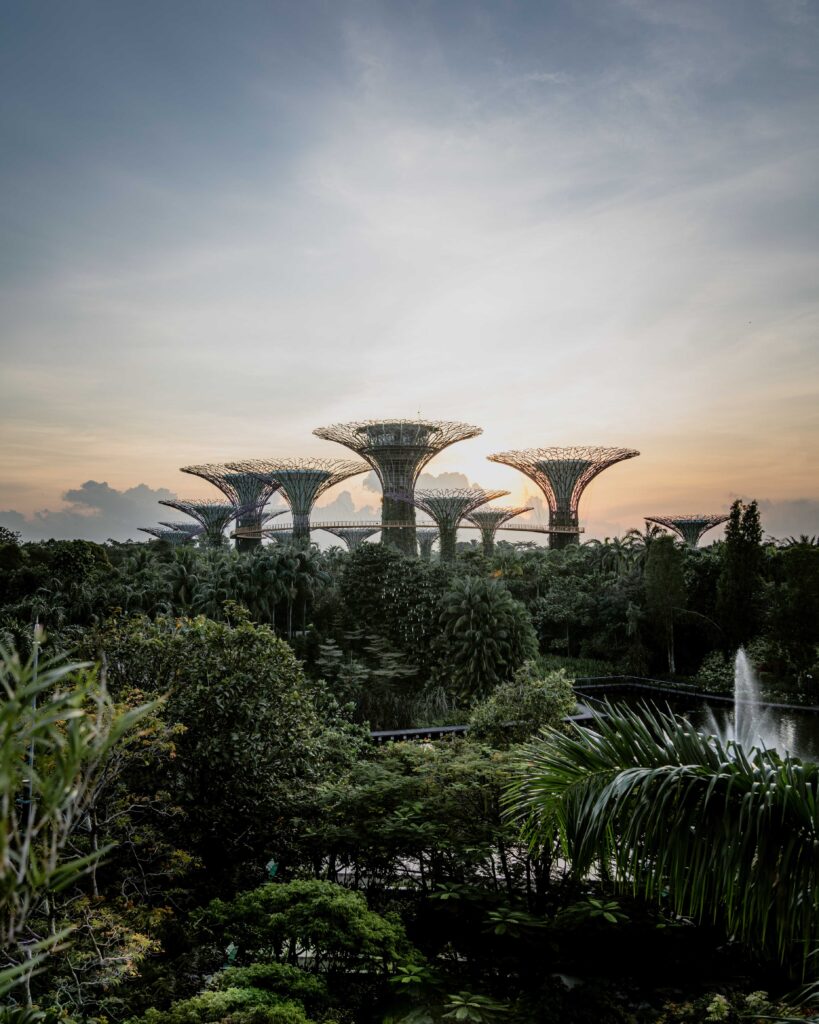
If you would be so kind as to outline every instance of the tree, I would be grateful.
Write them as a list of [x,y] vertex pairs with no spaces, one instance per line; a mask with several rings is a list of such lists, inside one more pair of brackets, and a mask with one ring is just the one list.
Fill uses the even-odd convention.
[[718,613],[728,650],[733,650],[745,644],[758,633],[761,623],[762,576],[763,553],[761,524],[756,500],[744,505],[738,498],[732,505],[721,550],[722,562],[718,586]]
[[682,552],[672,537],[666,535],[655,538],[649,545],[645,564],[644,581],[647,611],[657,627],[666,649],[668,670],[672,675],[676,672],[674,644],[674,615],[684,607],[686,595]]
[[644,705],[635,710],[607,705],[595,719],[595,729],[579,728],[570,736],[553,729],[523,748],[516,780],[507,794],[510,809],[521,819],[527,839],[536,844],[558,827],[573,873],[581,879],[602,871],[649,900],[660,900],[667,889],[675,913],[704,922],[716,923],[754,950],[777,956],[784,964],[806,968],[819,939],[819,862],[815,853],[819,839],[819,766],[789,759],[767,750],[747,750],[695,732],[688,722]]
[[[118,714],[96,670],[88,663],[68,663],[63,659],[41,659],[37,641],[31,658],[23,664],[15,654],[0,649],[0,945],[9,955],[30,968],[37,964],[37,950],[52,948],[61,936],[54,927],[53,897],[93,869],[107,850],[99,847],[82,856],[69,846],[86,815],[115,744],[157,705],[143,705]],[[46,926],[42,934],[32,928],[36,916],[45,918]]]
[[118,621],[96,635],[93,646],[107,662],[109,682],[114,692],[124,693],[136,688],[149,693],[168,693],[165,718],[185,728],[176,741],[177,755],[167,782],[175,801],[186,807],[195,849],[212,868],[252,856],[271,855],[272,847],[286,848],[293,814],[310,796],[322,775],[322,725],[313,702],[314,692],[289,646],[277,638],[269,626],[253,625],[233,607],[234,625],[199,619],[155,620],[138,617]]
[[318,880],[299,880],[283,884],[273,882],[239,894],[230,903],[215,899],[208,909],[205,920],[208,928],[218,935],[221,949],[234,942],[243,963],[252,963],[264,958],[296,965],[300,957],[308,957],[313,972],[355,972],[366,970],[381,973],[395,964],[412,960],[413,951],[400,922],[395,916],[384,917],[370,910],[363,896],[335,883]]
[[516,669],[527,659],[537,654],[537,642],[530,618],[524,607],[513,599],[502,583],[477,577],[468,577],[455,581],[444,597],[440,618],[441,634],[438,640],[439,673],[444,685],[467,700],[485,696],[496,685],[511,678]]
[[526,740],[545,726],[558,727],[564,717],[572,713],[576,704],[572,682],[563,670],[547,672],[538,671],[536,662],[527,661],[515,674],[511,681],[499,685],[488,698],[476,706],[471,713],[469,737],[503,748]]
[[785,653],[790,670],[801,680],[819,660],[817,649],[819,642],[819,547],[809,542],[796,542],[788,545],[775,554],[776,584],[773,590],[771,623],[772,635]]

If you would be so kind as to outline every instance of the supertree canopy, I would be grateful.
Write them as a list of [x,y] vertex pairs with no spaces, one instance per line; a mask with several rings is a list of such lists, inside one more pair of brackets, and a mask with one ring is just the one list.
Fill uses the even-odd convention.
[[323,530],[344,541],[349,551],[353,551],[372,536],[380,532],[380,527],[376,526],[354,526],[344,527],[328,526],[317,524],[314,528]]
[[175,546],[185,543],[190,542],[194,534],[190,532],[167,528],[159,527],[153,527],[149,528],[137,528],[142,532],[146,533],[173,546]]
[[230,464],[231,469],[255,475],[263,482],[277,485],[288,502],[293,516],[293,540],[298,541],[310,541],[310,515],[315,502],[326,490],[352,476],[367,471],[369,467],[365,462],[334,459],[310,458],[286,458],[275,460],[255,460]]
[[416,527],[416,537],[421,558],[426,561],[430,561],[433,545],[439,536],[439,532],[437,528],[430,528]]
[[173,508],[190,516],[198,522],[202,528],[208,546],[220,547],[224,539],[224,531],[231,521],[236,517],[238,510],[233,504],[217,500],[201,499],[166,499],[158,503]]
[[245,533],[236,540],[238,550],[248,550],[261,544],[261,529],[263,508],[280,485],[263,481],[253,474],[241,471],[237,471],[226,465],[218,464],[206,464],[182,467],[182,472],[198,476],[207,480],[219,489],[238,510],[237,527]]
[[200,523],[193,523],[189,521],[160,521],[159,525],[180,533],[186,533],[189,538],[193,538],[203,531]]
[[550,509],[550,547],[560,547],[579,542],[578,506],[581,495],[593,478],[613,464],[639,455],[638,450],[589,446],[562,447],[554,447],[502,452],[488,456],[490,461],[513,466],[534,481],[544,494]]
[[701,537],[710,529],[728,520],[729,514],[697,514],[668,517],[660,516],[647,516],[645,521],[665,527],[677,533],[690,548],[696,548]]
[[458,422],[399,419],[358,421],[317,428],[313,432],[316,436],[343,444],[364,458],[377,474],[382,486],[382,522],[386,528],[381,538],[409,554],[416,554],[414,505],[397,500],[393,494],[413,495],[419,474],[432,458],[453,443],[475,437],[482,433],[481,428]]
[[501,490],[488,491],[481,488],[465,488],[463,489],[436,489],[415,491],[414,495],[396,492],[392,495],[400,502],[411,503],[428,514],[438,527],[440,555],[441,561],[452,561],[455,556],[457,530],[460,521],[483,504],[509,493]]
[[502,524],[523,513],[532,510],[532,506],[481,508],[465,516],[469,521],[479,528],[481,535],[484,556],[491,557],[494,551],[495,535]]

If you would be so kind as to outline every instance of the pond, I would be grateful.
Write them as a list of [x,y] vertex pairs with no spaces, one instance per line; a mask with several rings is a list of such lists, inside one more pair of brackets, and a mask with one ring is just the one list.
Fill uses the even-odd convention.
[[[612,703],[636,707],[646,703],[654,704],[661,710],[670,710],[679,715],[687,717],[696,728],[703,731],[713,731],[712,720],[722,729],[732,726],[734,719],[734,709],[731,702],[706,701],[699,695],[688,696],[681,694],[670,697],[645,693],[626,693],[613,690],[605,695]],[[768,715],[777,748],[786,750],[803,760],[819,762],[819,713],[802,708],[777,705],[767,705]],[[592,705],[596,702],[592,699],[584,698],[584,703]],[[596,698],[604,696],[598,692]]]

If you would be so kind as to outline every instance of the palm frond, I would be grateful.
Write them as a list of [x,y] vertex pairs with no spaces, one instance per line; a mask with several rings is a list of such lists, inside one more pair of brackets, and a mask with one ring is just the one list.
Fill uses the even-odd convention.
[[571,736],[550,729],[523,749],[515,780],[507,795],[508,812],[519,818],[525,837],[533,846],[548,840],[557,830],[573,871],[583,876],[603,870],[644,898],[657,899],[667,890],[678,914],[719,924],[751,948],[775,954],[783,962],[797,957],[804,966],[819,937],[819,766],[764,750],[749,750],[699,733],[689,721],[645,705],[635,710],[605,704],[595,717],[594,729],[578,727]]

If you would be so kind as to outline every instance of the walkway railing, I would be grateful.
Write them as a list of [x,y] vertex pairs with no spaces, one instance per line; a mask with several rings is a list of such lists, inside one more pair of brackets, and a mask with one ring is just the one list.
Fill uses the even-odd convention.
[[[575,693],[580,697],[593,697],[616,691],[664,695],[670,697],[685,697],[711,704],[734,705],[733,695],[716,694],[698,690],[695,684],[685,683],[672,683],[667,680],[623,675],[593,677],[578,677],[574,682]],[[371,731],[370,738],[377,744],[410,740],[438,740],[453,736],[464,736],[471,729],[468,724]],[[763,702],[764,707],[776,710],[814,713],[819,714],[819,705],[794,705],[770,702]],[[563,718],[567,722],[582,722],[594,719],[592,713],[586,710],[579,714]],[[510,727],[518,723],[505,723]]]

